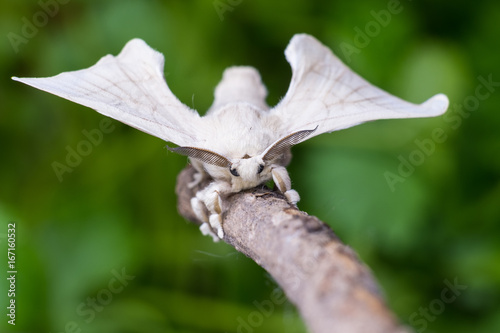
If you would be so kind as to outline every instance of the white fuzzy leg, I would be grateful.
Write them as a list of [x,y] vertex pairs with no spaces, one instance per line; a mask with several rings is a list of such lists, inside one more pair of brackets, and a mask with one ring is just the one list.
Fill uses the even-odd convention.
[[[206,236],[211,236],[214,242],[218,242],[219,238],[217,234],[211,226],[210,220],[206,213],[206,207],[203,201],[196,196],[191,199],[191,204],[193,211],[198,218],[203,221],[199,228],[202,234]],[[188,188],[194,188],[204,180],[207,176],[207,174],[203,167],[203,164],[199,161],[195,159],[190,159],[191,163],[196,171],[193,176],[193,181],[187,184]]]
[[193,211],[198,218],[202,221],[203,221],[201,225],[200,226],[200,230],[203,235],[207,235],[212,237],[214,241],[215,242],[219,241],[219,237],[217,235],[212,229],[209,224],[209,219],[206,213],[206,209],[204,204],[199,198],[195,197],[194,196],[191,200],[191,204]]
[[205,222],[201,224],[199,230],[200,228],[201,233],[206,236],[211,236],[214,242],[218,242],[219,241],[219,237],[218,236],[212,229],[208,223]]
[[280,166],[272,168],[272,175],[274,183],[276,184],[278,188],[285,196],[287,200],[291,203],[295,205],[300,199],[299,195],[296,190],[291,189],[291,181],[288,173],[285,167]]
[[[202,221],[206,222],[200,227],[200,229],[204,235],[209,234],[214,238],[214,242],[224,237],[224,233],[222,227],[222,204],[221,195],[232,192],[229,184],[224,182],[213,182],[204,189],[198,192],[191,202],[193,209],[199,218],[203,217]],[[208,220],[203,208],[202,203],[204,203],[210,214]],[[200,214],[202,210],[204,214]],[[208,222],[210,226],[206,223]],[[215,237],[214,231],[216,235]]]

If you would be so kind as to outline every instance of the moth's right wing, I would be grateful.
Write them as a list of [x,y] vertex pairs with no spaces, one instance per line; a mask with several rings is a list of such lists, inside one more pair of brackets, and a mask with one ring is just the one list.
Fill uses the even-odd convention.
[[199,136],[202,123],[199,114],[182,103],[175,97],[166,84],[163,73],[164,58],[162,54],[149,47],[143,40],[135,39],[129,41],[118,56],[108,55],[102,58],[93,66],[86,69],[63,73],[49,78],[21,78],[13,77],[13,79],[91,108],[104,115],[108,116],[147,133],[178,145],[187,146],[197,145],[201,142]]

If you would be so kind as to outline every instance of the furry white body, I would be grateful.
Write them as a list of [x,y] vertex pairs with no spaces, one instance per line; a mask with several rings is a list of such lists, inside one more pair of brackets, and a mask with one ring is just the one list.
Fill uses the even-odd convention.
[[96,65],[84,70],[62,73],[50,78],[13,78],[19,81],[89,107],[145,132],[181,146],[170,150],[190,157],[192,164],[198,171],[190,186],[194,186],[207,176],[214,181],[196,194],[192,201],[193,210],[204,223],[200,228],[204,234],[211,234],[215,241],[224,236],[222,225],[223,197],[227,194],[254,187],[272,179],[289,201],[295,204],[299,199],[297,192],[291,189],[291,182],[285,167],[290,160],[290,147],[313,136],[353,126],[370,120],[437,116],[445,112],[448,106],[448,98],[440,93],[419,105],[404,101],[372,85],[350,70],[327,48],[312,37],[302,34],[293,37],[284,54],[292,68],[292,78],[288,91],[279,104],[270,109],[265,102],[267,93],[257,71],[250,67],[233,67],[226,70],[222,80],[216,88],[214,103],[203,117],[183,104],[172,94],[163,77],[163,56],[138,39],[131,40],[117,57],[106,55]]
[[[291,158],[289,151],[271,162],[266,163],[263,158],[267,148],[281,138],[276,135],[284,131],[280,127],[281,123],[276,115],[271,114],[265,100],[267,93],[257,71],[249,67],[234,67],[225,71],[223,78],[217,88],[213,105],[202,119],[213,134],[209,143],[205,146],[197,146],[201,148],[220,152],[231,161],[231,168],[237,171],[238,176],[233,175],[228,168],[212,165],[191,157],[191,163],[198,172],[190,186],[195,186],[205,177],[210,177],[215,181],[198,193],[191,201],[194,211],[202,221],[210,221],[199,227],[203,234],[212,236],[215,241],[223,237],[222,220],[222,197],[227,194],[254,187],[273,179],[281,192],[283,192],[289,201],[295,204],[300,200],[297,192],[291,189],[291,182],[285,167]],[[204,213],[208,208],[209,216]],[[263,169],[258,172],[262,165]]]

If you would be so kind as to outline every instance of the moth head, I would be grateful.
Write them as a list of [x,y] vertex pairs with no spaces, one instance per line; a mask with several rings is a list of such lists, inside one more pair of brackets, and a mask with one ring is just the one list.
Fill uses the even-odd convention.
[[173,148],[166,146],[169,150],[198,160],[206,164],[213,165],[226,169],[227,173],[226,175],[237,182],[249,183],[247,187],[256,186],[270,178],[265,179],[266,171],[270,173],[266,165],[261,156],[257,156],[251,157],[246,154],[240,158],[230,159],[218,153],[205,149],[193,147],[179,147]]
[[269,179],[268,174],[270,174],[270,171],[266,164],[263,160],[261,156],[257,156],[251,157],[246,155],[241,158],[234,160],[230,167],[230,172],[237,182],[241,179],[241,181],[257,185]]
[[187,146],[172,148],[167,146],[168,150],[199,160],[204,163],[217,166],[226,169],[234,182],[242,184],[242,187],[249,188],[258,185],[271,179],[271,166],[281,159],[284,154],[294,145],[302,141],[317,129],[311,130],[306,130],[295,132],[275,142],[262,153],[256,156],[250,156],[246,154],[240,158],[230,159],[218,153],[205,149],[193,147],[185,147]]

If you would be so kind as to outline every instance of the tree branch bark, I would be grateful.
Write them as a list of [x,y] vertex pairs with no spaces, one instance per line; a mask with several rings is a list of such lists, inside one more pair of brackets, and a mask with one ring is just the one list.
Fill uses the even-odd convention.
[[[269,272],[284,291],[290,301],[296,305],[311,333],[331,333],[335,332],[348,333],[366,332],[377,333],[398,333],[411,332],[408,328],[400,326],[395,317],[385,305],[378,287],[370,271],[358,258],[353,250],[341,242],[331,229],[317,218],[299,210],[285,200],[282,195],[265,188],[248,190],[229,196],[224,202],[223,228],[225,233],[224,241],[253,260]],[[176,190],[178,197],[178,208],[181,215],[196,224],[200,224],[191,208],[190,200],[198,190],[207,184],[200,184],[199,188],[189,189],[186,184],[193,179],[194,169],[189,166],[178,175]]]

